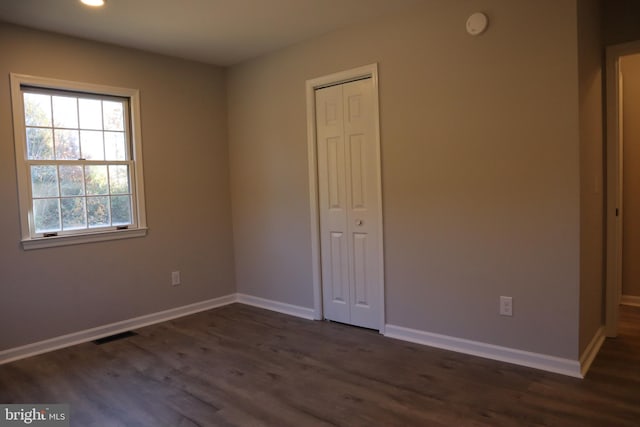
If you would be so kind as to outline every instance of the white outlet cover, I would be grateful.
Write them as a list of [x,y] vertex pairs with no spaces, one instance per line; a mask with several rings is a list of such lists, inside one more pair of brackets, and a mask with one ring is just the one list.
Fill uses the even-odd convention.
[[175,286],[176,286],[181,284],[181,280],[180,273],[179,271],[175,271],[171,273],[172,285]]
[[466,29],[468,33],[473,36],[479,35],[486,31],[488,24],[488,16],[481,12],[477,12],[470,15],[466,23]]
[[500,296],[500,306],[499,311],[500,315],[505,316],[513,316],[513,298],[508,296]]

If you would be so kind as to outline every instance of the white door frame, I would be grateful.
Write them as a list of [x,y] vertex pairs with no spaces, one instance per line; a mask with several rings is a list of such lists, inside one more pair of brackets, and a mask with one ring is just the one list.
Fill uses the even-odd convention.
[[[315,90],[325,87],[371,77],[373,88],[372,92],[374,115],[374,144],[376,148],[377,166],[377,189],[379,198],[382,202],[379,115],[378,65],[372,64],[320,77],[306,81],[308,162],[310,206],[311,242],[313,284],[314,296],[314,319],[323,320],[321,264],[319,207],[318,192],[318,181],[315,98]],[[380,333],[384,333],[385,323],[384,261],[383,249],[380,254],[379,264],[380,274],[380,288],[379,292],[380,298],[379,329]],[[382,212],[380,212],[379,219],[377,226],[380,239],[380,247],[384,249],[382,219]]]
[[609,46],[606,49],[606,154],[607,183],[606,218],[606,310],[605,331],[607,336],[616,337],[618,329],[619,307],[622,291],[622,239],[623,235],[622,220],[624,215],[622,193],[623,189],[622,164],[623,153],[622,114],[622,84],[619,63],[622,56],[640,53],[640,40],[628,43]]

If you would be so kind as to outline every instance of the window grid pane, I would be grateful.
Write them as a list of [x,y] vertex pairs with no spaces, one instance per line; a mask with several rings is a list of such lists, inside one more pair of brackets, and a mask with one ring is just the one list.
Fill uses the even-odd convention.
[[60,206],[59,199],[55,198],[50,198],[46,199],[34,199],[33,201],[34,219],[36,232],[43,233],[52,232],[56,232],[60,230]]
[[54,157],[54,150],[52,129],[48,128],[27,127],[26,132],[27,151],[29,159],[40,160],[52,160]]
[[37,93],[24,93],[25,124],[28,126],[50,127],[52,122],[51,115],[52,117],[51,108],[51,96]]
[[73,97],[53,96],[52,99],[54,128],[63,128],[74,129],[78,128],[78,113],[77,98]]
[[85,197],[68,197],[61,199],[62,224],[64,230],[71,230],[86,229],[86,216]]

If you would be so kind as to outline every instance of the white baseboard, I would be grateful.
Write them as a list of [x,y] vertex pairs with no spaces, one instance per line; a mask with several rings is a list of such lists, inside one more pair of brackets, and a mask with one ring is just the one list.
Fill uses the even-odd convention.
[[485,358],[514,364],[579,378],[583,378],[579,361],[525,351],[443,335],[387,324],[385,336],[406,341]]
[[638,296],[626,295],[622,295],[621,298],[621,304],[633,306],[640,306],[640,297]]
[[[90,341],[111,335],[197,313],[237,302],[310,320],[315,318],[314,309],[284,303],[244,294],[238,293],[200,302],[106,325],[6,350],[0,351],[0,365],[6,363],[66,347]],[[599,330],[583,354],[579,361],[534,353],[468,340],[387,324],[384,335],[388,337],[453,351],[580,378],[586,373],[598,352],[604,340],[604,329]]]
[[65,335],[18,347],[0,351],[0,365],[21,359],[66,347],[90,341],[111,335],[181,317],[230,304],[236,302],[236,294],[229,295],[191,304],[110,324]]
[[604,342],[606,337],[604,327],[600,327],[596,332],[594,336],[589,344],[585,349],[583,353],[580,358],[581,373],[583,377],[584,377],[591,366]]
[[236,302],[278,312],[306,319],[311,320],[315,320],[315,312],[313,308],[308,308],[289,304],[244,294],[238,293],[236,296]]

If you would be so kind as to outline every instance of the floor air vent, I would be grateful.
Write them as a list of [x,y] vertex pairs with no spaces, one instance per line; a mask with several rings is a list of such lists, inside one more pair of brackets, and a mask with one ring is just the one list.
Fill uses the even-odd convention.
[[136,333],[131,331],[127,331],[125,332],[124,332],[108,336],[92,341],[95,345],[100,345],[114,341],[127,338],[132,336],[136,336],[138,334]]

